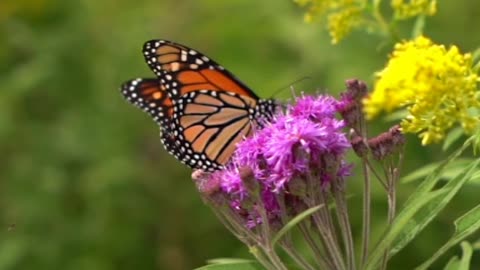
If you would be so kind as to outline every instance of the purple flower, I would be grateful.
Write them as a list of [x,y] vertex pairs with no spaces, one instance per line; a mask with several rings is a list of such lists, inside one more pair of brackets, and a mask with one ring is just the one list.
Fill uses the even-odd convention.
[[[210,177],[218,182],[221,190],[230,200],[230,207],[244,220],[247,227],[252,228],[264,221],[260,211],[264,211],[269,221],[280,220],[280,208],[276,196],[288,194],[290,200],[302,201],[301,197],[295,200],[296,195],[290,192],[288,183],[294,179],[305,179],[307,175],[315,175],[320,187],[327,187],[333,181],[342,181],[344,177],[348,176],[351,168],[343,159],[346,151],[351,145],[342,129],[346,126],[344,121],[335,118],[339,101],[329,96],[322,96],[314,97],[304,96],[297,99],[297,104],[288,108],[286,113],[280,113],[274,117],[273,121],[265,124],[263,129],[259,130],[252,136],[239,143],[231,163],[224,170],[213,173]],[[250,177],[241,176],[243,168],[248,168]]]
[[214,172],[211,177],[211,178],[215,179],[219,179],[220,185],[222,191],[241,200],[247,196],[247,191],[243,183],[239,172],[237,166],[230,166],[223,170]]
[[336,106],[338,106],[338,101],[334,98],[330,96],[325,95],[321,95],[317,97],[309,96],[303,96],[296,99],[296,104],[293,106],[289,106],[287,113],[295,117],[301,117],[309,119],[317,122],[321,121],[326,118],[334,118],[336,112]]
[[239,167],[246,166],[252,169],[256,178],[268,188],[276,192],[283,188],[287,182],[293,178],[306,173],[314,166],[319,167],[322,163],[322,156],[331,155],[335,157],[343,156],[344,152],[351,146],[342,130],[345,122],[335,119],[336,108],[338,101],[329,96],[320,96],[316,98],[308,96],[298,98],[296,106],[290,106],[285,115],[281,114],[277,115],[273,123],[267,124],[264,129],[260,130],[252,137],[246,139],[237,146],[235,161]]
[[266,177],[265,167],[263,153],[263,149],[265,149],[265,145],[268,140],[268,136],[258,136],[257,133],[252,136],[242,141],[237,144],[236,153],[233,158],[233,163],[238,167],[246,167],[251,168],[253,172],[256,179],[262,179]]
[[[280,207],[275,196],[275,194],[268,190],[263,190],[261,193],[261,198],[265,213],[270,224],[277,220],[280,220]],[[248,228],[253,228],[258,225],[262,223],[263,219],[259,211],[263,210],[259,209],[260,205],[256,204],[252,206],[252,210],[247,212],[248,213],[245,217],[245,223]]]

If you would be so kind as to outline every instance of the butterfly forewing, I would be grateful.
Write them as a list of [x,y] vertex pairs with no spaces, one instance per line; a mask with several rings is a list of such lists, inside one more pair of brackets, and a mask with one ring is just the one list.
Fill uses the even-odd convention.
[[169,125],[173,115],[173,105],[172,101],[165,90],[160,84],[158,79],[148,79],[136,78],[138,79],[133,79],[126,82],[121,86],[121,93],[129,102],[150,114],[161,127],[165,127]]
[[170,41],[162,40],[150,40],[145,43],[143,50],[144,56],[147,63],[152,70],[169,91],[173,98],[177,98],[189,92],[198,90],[229,91],[242,95],[250,96],[258,99],[255,93],[248,87],[240,81],[231,73],[213,60],[199,52],[182,45]]

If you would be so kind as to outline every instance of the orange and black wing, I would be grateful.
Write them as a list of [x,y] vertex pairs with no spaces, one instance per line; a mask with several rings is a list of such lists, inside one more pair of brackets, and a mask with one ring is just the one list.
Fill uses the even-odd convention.
[[159,124],[162,129],[168,126],[173,116],[173,105],[172,101],[165,90],[160,84],[158,79],[150,79],[137,78],[128,81],[122,84],[120,90],[125,99],[134,105],[151,115],[154,120]]
[[122,84],[120,90],[125,99],[134,105],[151,115],[151,116],[160,127],[161,133],[161,140],[166,150],[172,154],[177,152],[173,134],[169,128],[172,126],[174,110],[172,101],[165,90],[160,84],[158,79],[150,79],[137,78],[128,81]]
[[158,79],[138,79],[129,81],[122,86],[122,93],[128,101],[150,114],[160,126],[162,131],[161,140],[167,150],[179,160],[191,167],[211,171],[221,169],[231,158],[237,144],[241,139],[251,135],[256,126],[261,126],[261,118],[268,120],[272,117],[277,107],[274,100],[262,100],[249,88],[221,66],[201,53],[185,46],[173,42],[162,40],[152,40],[145,43],[143,53],[148,64],[158,77]]
[[240,81],[230,72],[205,55],[195,50],[173,42],[164,40],[150,40],[145,43],[143,49],[144,56],[147,63],[152,70],[159,78],[160,82],[167,90],[173,99],[178,98],[190,92],[200,90],[207,90],[223,92],[226,91],[232,92],[242,96],[248,96],[257,101],[258,96],[248,87]]
[[184,163],[191,167],[211,171],[222,168],[231,158],[238,142],[244,138],[250,136],[259,124],[258,120],[262,111],[273,109],[275,105],[272,101],[264,100],[256,100],[250,97],[242,96],[232,92],[205,90],[191,91],[177,100],[174,109],[174,120],[171,125],[176,145],[174,155]]

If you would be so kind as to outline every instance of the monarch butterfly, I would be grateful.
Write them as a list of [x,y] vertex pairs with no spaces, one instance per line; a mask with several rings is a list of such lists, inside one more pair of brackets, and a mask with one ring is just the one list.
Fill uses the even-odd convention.
[[143,45],[143,52],[146,62],[158,78],[138,79],[129,80],[121,86],[121,92],[128,101],[151,115],[161,128],[161,140],[166,150],[183,163],[193,168],[211,171],[221,169],[230,159],[235,149],[235,145],[243,138],[251,135],[256,127],[261,127],[260,119],[270,120],[277,109],[277,103],[272,99],[260,99],[253,91],[220,65],[201,53],[186,46],[164,40],[150,40]]

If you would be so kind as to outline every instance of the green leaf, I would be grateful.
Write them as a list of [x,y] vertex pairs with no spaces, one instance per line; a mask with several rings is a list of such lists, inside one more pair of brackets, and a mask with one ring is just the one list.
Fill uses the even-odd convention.
[[[450,248],[458,244],[462,240],[470,235],[480,229],[480,205],[478,205],[459,218],[454,222],[456,228],[454,234],[451,239],[450,239],[429,259],[424,263],[416,269],[426,269],[437,259],[445,252]],[[462,265],[465,264],[462,257]],[[470,246],[471,250],[473,248]],[[465,248],[464,251],[465,254]]]
[[472,54],[472,58],[474,63],[476,63],[474,67],[474,69],[477,69],[479,64],[480,64],[480,48],[478,48],[474,50]]
[[447,135],[444,141],[444,143],[442,147],[443,152],[444,151],[446,150],[462,137],[462,135],[464,135],[463,129],[459,127],[455,127],[457,128],[452,129]]
[[414,201],[417,197],[421,196],[425,193],[429,192],[437,183],[440,179],[440,177],[447,166],[455,160],[462,154],[464,150],[468,148],[475,139],[474,137],[470,137],[470,138],[466,140],[463,146],[452,153],[448,158],[441,162],[439,166],[430,174],[426,178],[417,188],[414,192],[407,200],[404,205],[409,205],[413,199]]
[[417,212],[421,208],[429,202],[445,194],[446,190],[442,190],[438,191],[433,191],[416,198],[412,200],[410,207],[402,210],[394,220],[393,223],[384,234],[379,242],[371,254],[366,264],[365,269],[376,269],[386,250],[390,247],[392,243],[402,231],[404,228]]
[[472,184],[478,184],[476,185],[480,184],[480,172],[476,172],[472,177],[470,181],[468,182]]
[[218,264],[213,264],[194,269],[197,270],[264,270],[264,267],[259,264],[260,263],[254,262],[239,262],[235,263],[234,262],[230,263]]
[[[396,240],[390,251],[390,256],[394,255],[404,247],[420,233],[438,214],[451,200],[460,189],[471,177],[474,173],[476,168],[480,162],[480,160],[476,160],[467,167],[456,177],[450,181],[443,187],[439,190],[445,192],[444,196],[433,199],[421,209],[420,209],[416,215],[409,220],[407,225]],[[404,209],[412,208],[413,200],[412,203],[404,205]]]
[[463,255],[462,256],[458,270],[468,270],[470,269],[470,265],[473,252],[473,249],[471,245],[467,242],[463,242],[461,243],[462,251]]
[[408,111],[405,109],[401,109],[403,110],[398,110],[394,112],[390,113],[384,117],[383,116],[383,120],[387,122],[398,121],[403,119],[408,115]]
[[278,232],[272,240],[272,246],[274,246],[278,240],[280,240],[282,236],[293,228],[294,228],[296,224],[297,224],[317,211],[325,205],[317,205],[319,206],[312,207],[304,211],[296,216],[291,220],[284,226]]
[[[444,170],[438,177],[449,180],[453,178],[457,175],[462,171],[466,168],[464,167],[474,161],[471,159],[460,159],[452,161],[446,166]],[[432,163],[424,166],[415,170],[411,173],[401,178],[401,183],[408,183],[425,178],[433,172],[441,163],[437,162],[438,163]]]
[[207,264],[226,264],[237,263],[254,262],[253,260],[238,258],[217,258],[213,259],[207,260]]
[[475,242],[473,242],[472,246],[474,250],[480,250],[480,239],[476,240]]
[[460,264],[460,260],[459,260],[458,256],[453,256],[449,261],[445,267],[444,266],[444,270],[458,270]]
[[[477,154],[480,150],[480,129],[476,129],[478,130],[468,139],[470,140],[471,138],[472,142],[473,152],[476,157]],[[477,65],[480,65],[480,62],[478,62]]]
[[409,174],[408,174],[401,178],[401,183],[407,183],[422,179],[432,173],[439,165],[439,163],[432,163],[424,166],[415,170]]
[[471,234],[477,230],[480,229],[480,205],[477,205],[476,207],[472,209],[464,215],[457,219],[454,223],[456,228],[455,233],[455,237],[463,238]]

